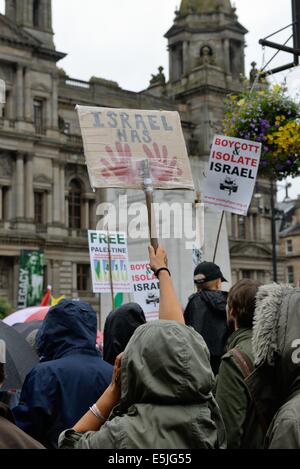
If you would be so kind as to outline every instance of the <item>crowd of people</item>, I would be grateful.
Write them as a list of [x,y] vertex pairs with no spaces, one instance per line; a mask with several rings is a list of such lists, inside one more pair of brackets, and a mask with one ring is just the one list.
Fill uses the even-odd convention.
[[[35,339],[35,347],[41,360],[28,374],[23,385],[18,405],[11,409],[6,404],[0,403],[0,448],[122,449],[225,449],[300,448],[300,289],[278,284],[263,285],[250,279],[239,280],[226,294],[221,288],[225,279],[219,267],[215,263],[204,262],[196,266],[194,280],[197,292],[191,296],[184,312],[177,297],[168,266],[166,250],[160,245],[156,251],[149,246],[150,266],[160,282],[159,320],[147,323],[142,308],[133,302],[124,305],[109,314],[105,323],[103,353],[96,346],[97,323],[95,310],[86,303],[65,299],[50,309]],[[0,383],[5,380],[5,343],[0,341]]]

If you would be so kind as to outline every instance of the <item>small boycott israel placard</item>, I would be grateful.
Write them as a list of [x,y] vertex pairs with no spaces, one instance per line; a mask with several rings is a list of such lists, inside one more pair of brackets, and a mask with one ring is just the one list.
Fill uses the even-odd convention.
[[242,215],[246,215],[252,198],[258,171],[260,161],[261,149],[261,143],[230,137],[215,135],[211,151],[207,176],[203,192],[203,203],[217,210],[222,210]]
[[131,279],[133,287],[133,291],[134,301],[142,307],[147,321],[159,319],[159,306],[160,298],[159,281],[152,271],[148,261],[142,261],[140,262],[130,262],[130,267]]
[[[93,289],[93,293],[110,293],[113,285],[113,293],[124,292],[131,292],[131,284],[128,266],[128,250],[126,233],[120,232],[115,232],[97,231],[89,230],[88,232],[90,259],[92,273]],[[111,274],[112,276],[112,284],[111,281]]]
[[76,106],[79,118],[87,167],[92,187],[122,188],[143,189],[144,185],[143,163],[147,162],[154,188],[165,189],[183,189],[194,190],[194,185],[179,114],[172,111],[117,109],[81,106]]

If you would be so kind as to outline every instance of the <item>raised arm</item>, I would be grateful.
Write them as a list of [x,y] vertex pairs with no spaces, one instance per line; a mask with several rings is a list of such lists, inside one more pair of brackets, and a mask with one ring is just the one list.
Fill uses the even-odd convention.
[[98,431],[105,422],[114,406],[115,406],[119,403],[121,392],[120,384],[121,370],[121,365],[123,354],[122,352],[116,359],[114,369],[113,375],[111,383],[95,404],[96,407],[93,406],[73,427],[74,431],[82,433],[89,431]]
[[174,320],[184,324],[185,323],[182,310],[181,305],[176,295],[172,280],[168,271],[168,265],[167,254],[165,250],[162,246],[158,246],[156,253],[152,246],[149,247],[150,266],[154,273],[158,272],[158,276],[160,285],[160,296],[159,319],[164,320]]

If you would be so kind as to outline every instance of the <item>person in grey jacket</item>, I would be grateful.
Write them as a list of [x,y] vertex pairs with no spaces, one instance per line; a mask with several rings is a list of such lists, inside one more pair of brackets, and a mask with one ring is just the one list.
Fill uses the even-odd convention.
[[256,369],[247,382],[257,406],[266,423],[270,423],[265,440],[265,448],[276,449],[300,449],[300,288],[293,288],[286,286],[273,284],[260,287],[257,297],[257,304],[255,312],[253,335],[253,350]]
[[203,448],[214,449],[225,448],[225,430],[219,409],[213,397],[214,377],[210,366],[208,349],[202,337],[191,328],[185,325],[182,312],[167,267],[165,251],[160,246],[156,254],[150,249],[151,266],[159,278],[161,286],[160,320],[151,322],[136,329],[123,354],[117,356],[112,382],[106,391],[74,427],[61,434],[59,440],[59,447],[63,449],[73,448],[78,449],[176,449]]

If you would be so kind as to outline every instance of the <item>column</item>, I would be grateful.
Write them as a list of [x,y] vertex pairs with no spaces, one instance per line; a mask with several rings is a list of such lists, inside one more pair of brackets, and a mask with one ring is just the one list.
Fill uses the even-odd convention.
[[42,28],[43,30],[47,30],[48,29],[47,25],[48,21],[48,3],[50,2],[44,2],[42,10]]
[[224,67],[226,74],[230,74],[231,73],[230,58],[230,43],[229,39],[225,39],[224,42]]
[[65,215],[65,170],[64,165],[60,165],[60,217],[61,223],[65,225],[66,224]]
[[60,171],[58,163],[54,162],[53,163],[53,219],[54,223],[60,223]]
[[254,218],[252,214],[249,217],[248,215],[249,227],[249,236],[251,241],[254,240]]
[[11,89],[8,94],[7,99],[7,105],[6,103],[7,109],[7,119],[9,120],[13,120],[15,116],[14,109],[14,103],[13,90]]
[[186,74],[188,71],[190,63],[189,62],[189,45],[187,41],[183,42],[183,74]]
[[14,217],[13,212],[12,196],[13,194],[12,190],[12,186],[11,185],[8,189],[7,198],[7,220],[9,221]]
[[232,214],[233,219],[234,231],[234,237],[236,240],[239,236],[238,223],[238,216],[236,214]]
[[16,85],[17,91],[17,119],[19,120],[23,120],[24,116],[24,89],[23,70],[23,66],[19,65],[18,64],[17,73],[17,87]]
[[170,80],[172,81],[174,76],[173,67],[173,50],[172,46],[169,46],[168,50],[169,52],[169,72]]
[[90,225],[90,229],[96,229],[96,205],[95,200],[90,200],[89,207],[89,213]]
[[261,222],[262,218],[260,213],[258,213],[257,216],[257,241],[260,241],[262,237],[261,232]]
[[58,81],[56,77],[53,77],[52,82],[52,125],[53,129],[57,129],[58,125]]
[[238,278],[237,270],[235,269],[233,269],[232,272],[232,281],[233,285],[237,282]]
[[52,263],[52,277],[53,283],[52,281],[53,292],[54,297],[55,295],[59,296],[60,294],[61,289],[60,286],[60,262],[56,260],[53,260]]
[[33,179],[33,162],[32,155],[27,155],[26,161],[26,165],[25,169],[26,173],[25,180],[25,192],[26,196],[25,213],[26,218],[29,219],[33,220],[34,218],[34,200]]
[[233,219],[232,214],[226,212],[225,217],[227,229],[228,237],[234,237],[233,226]]
[[51,100],[47,98],[44,102],[46,107],[45,112],[46,121],[44,126],[45,132],[46,134],[46,129],[50,127],[52,127],[52,104]]
[[68,197],[65,197],[65,223],[66,227],[69,227],[69,206]]
[[84,229],[89,229],[89,199],[85,199],[84,202]]
[[50,190],[47,193],[47,222],[49,225],[52,224],[53,219],[52,210],[52,194]]
[[72,286],[73,292],[77,292],[77,265],[76,263],[72,263]]
[[31,92],[31,85],[30,87],[31,81],[31,70],[27,68],[26,67],[25,74],[25,120],[31,122],[32,120],[32,112],[33,102]]
[[232,220],[231,218],[232,232],[232,237],[235,239],[237,239],[238,236],[236,223],[236,216],[235,214],[231,214]]
[[52,8],[51,3],[49,0],[47,3],[47,10],[46,8],[47,13],[47,17],[46,28],[50,31],[52,31]]
[[17,154],[16,165],[16,217],[19,218],[24,218],[24,163],[24,158],[23,154],[18,153],[20,154]]
[[21,19],[25,20],[25,24],[26,24],[29,26],[31,26],[33,22],[32,20],[33,2],[34,1],[31,1],[27,2],[27,9],[25,6],[24,9],[23,18]]
[[18,257],[14,257],[13,272],[13,284],[12,288],[13,292],[12,298],[13,297],[13,305],[16,309],[17,308],[18,300],[19,278],[19,266],[20,258]]
[[47,260],[46,262],[47,268],[47,284],[52,286],[53,284],[52,266],[52,264],[51,260]]
[[2,221],[3,217],[3,206],[2,208],[3,201],[2,188],[0,185],[0,221]]

